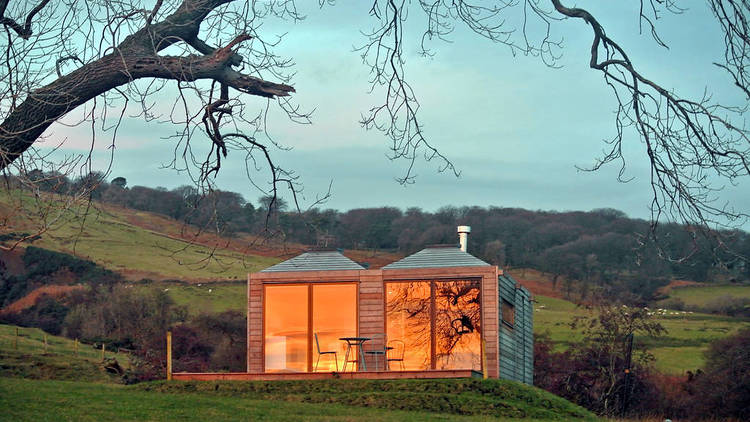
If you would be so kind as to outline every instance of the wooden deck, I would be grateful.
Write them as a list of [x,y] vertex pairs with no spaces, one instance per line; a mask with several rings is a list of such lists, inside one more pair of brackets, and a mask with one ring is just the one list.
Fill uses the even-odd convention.
[[301,380],[334,379],[408,379],[465,378],[482,377],[482,373],[472,370],[431,370],[427,371],[371,371],[349,372],[325,372],[303,373],[188,373],[184,372],[171,374],[173,380],[187,381],[191,380],[198,381],[213,381],[220,380],[243,381]]

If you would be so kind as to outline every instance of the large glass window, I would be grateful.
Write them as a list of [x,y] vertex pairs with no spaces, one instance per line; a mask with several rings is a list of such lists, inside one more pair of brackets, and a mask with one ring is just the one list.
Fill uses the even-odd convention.
[[[313,285],[312,330],[317,335],[320,352],[331,351],[336,351],[337,365],[332,354],[321,355],[319,362],[318,359],[318,345],[313,344],[313,359],[319,363],[316,371],[334,371],[337,367],[342,370],[344,362],[346,345],[340,338],[356,336],[357,332],[357,288],[356,284],[343,284],[335,285],[330,284],[326,285]],[[350,357],[351,361],[355,357]]]
[[[387,283],[386,307],[387,317],[387,338],[388,342],[399,341],[403,342],[403,346],[393,350],[400,355],[394,358],[400,358],[403,351],[403,369],[414,370],[431,369],[431,343],[432,339],[431,332],[431,301],[432,299],[430,282],[405,282],[403,283]],[[391,365],[393,369],[402,367],[399,363],[398,365]]]
[[[407,370],[442,369],[470,369],[481,370],[480,284],[475,280],[455,280],[451,281],[426,281],[392,282],[386,284],[387,340],[404,342],[403,367]],[[391,365],[391,369],[401,369],[400,365]]]
[[[308,372],[313,370],[313,365],[318,359],[318,345],[321,352],[335,351],[337,355],[329,354],[322,355],[317,367],[317,371],[334,371],[337,365],[333,358],[338,358],[338,369],[343,367],[345,344],[338,338],[356,336],[357,332],[357,285],[353,283],[325,284],[310,284],[289,285],[266,285],[264,299],[265,351],[265,368],[267,372]],[[316,333],[319,344],[315,343]]]
[[307,370],[308,362],[308,285],[289,285],[285,286],[265,286],[265,368],[267,372],[302,372]]

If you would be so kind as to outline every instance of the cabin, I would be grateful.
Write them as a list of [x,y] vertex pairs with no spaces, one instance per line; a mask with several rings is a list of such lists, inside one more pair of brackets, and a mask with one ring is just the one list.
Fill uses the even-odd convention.
[[[466,238],[463,234],[460,247],[455,245],[433,245],[379,269],[369,269],[336,251],[310,251],[250,275],[248,280],[247,379],[303,379],[329,377],[349,378],[439,378],[479,376],[510,379],[533,384],[532,298],[529,292],[501,269],[485,262],[466,252]],[[469,228],[461,225],[459,231],[468,232]]]

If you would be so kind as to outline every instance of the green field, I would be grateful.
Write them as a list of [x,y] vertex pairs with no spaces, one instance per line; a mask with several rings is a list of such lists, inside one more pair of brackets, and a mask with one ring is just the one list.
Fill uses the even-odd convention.
[[703,307],[715,300],[722,297],[727,296],[735,298],[746,298],[750,299],[750,286],[728,286],[692,287],[688,286],[686,287],[673,288],[669,293],[670,298],[680,298],[687,306],[696,306]]
[[[750,322],[724,316],[672,311],[668,315],[655,317],[668,331],[666,335],[656,338],[636,338],[647,346],[656,358],[655,365],[658,370],[672,374],[680,374],[702,367],[704,362],[703,353],[713,341],[724,338],[742,328],[750,326]],[[580,334],[570,328],[569,324],[575,316],[585,316],[589,312],[565,300],[535,295],[534,330],[536,334],[548,333],[552,341],[556,343],[557,350],[561,350],[582,339]]]
[[215,313],[230,310],[246,311],[247,303],[247,285],[244,281],[238,282],[190,283],[163,281],[145,283],[133,283],[136,288],[144,290],[155,288],[166,291],[177,305],[187,306],[190,313],[194,315],[201,313]]

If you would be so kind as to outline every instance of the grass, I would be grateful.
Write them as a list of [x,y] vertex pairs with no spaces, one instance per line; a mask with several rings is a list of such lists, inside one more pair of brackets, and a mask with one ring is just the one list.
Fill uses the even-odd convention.
[[669,292],[670,297],[681,299],[686,305],[703,307],[715,300],[724,296],[729,296],[735,298],[750,298],[750,286],[725,286],[693,287],[686,287],[674,288]]
[[[38,329],[0,324],[0,376],[8,376],[37,379],[80,380],[96,382],[114,382],[118,379],[107,374],[101,367],[101,350],[86,344],[79,344],[77,356],[74,347],[74,341],[62,337],[47,335],[47,349],[45,353],[44,340],[44,332]],[[128,357],[124,354],[105,351],[105,357],[114,358],[124,367],[128,366]],[[14,335],[18,327],[19,337]]]
[[144,290],[155,288],[165,290],[177,305],[187,306],[191,314],[195,315],[201,313],[215,313],[230,310],[246,311],[247,303],[247,282],[188,283],[172,281],[157,281],[148,283],[134,283],[135,288]]
[[[63,216],[34,242],[35,246],[72,254],[89,259],[109,269],[127,274],[131,273],[154,279],[209,280],[244,280],[249,272],[254,272],[277,263],[280,259],[243,253],[218,246],[214,248],[187,242],[177,238],[176,234],[168,235],[158,229],[169,225],[169,231],[175,231],[173,226],[179,223],[158,215],[108,206],[103,207],[93,202],[87,211],[86,204],[74,206],[65,211]],[[11,225],[18,231],[24,228],[32,232],[39,219],[29,210],[46,206],[51,207],[55,197],[37,200],[16,195],[9,199],[7,190],[0,198],[0,205],[10,210],[14,220]],[[145,226],[154,227],[153,231],[130,223],[129,218],[137,218]]]
[[[201,383],[147,383],[134,386],[100,385],[76,382],[40,381],[0,378],[0,420],[27,421],[53,421],[64,420],[87,421],[113,420],[182,421],[227,420],[279,421],[455,421],[480,421],[484,420],[525,421],[596,420],[589,412],[562,399],[537,389],[507,382],[491,382],[473,381],[475,392],[461,391],[455,395],[454,387],[463,388],[465,382],[447,381],[438,386],[439,392],[418,391],[412,393],[400,391],[400,387],[430,389],[437,383],[419,379],[408,383],[379,381],[380,393],[375,392],[376,386],[371,384],[326,382],[322,383],[249,383],[245,382]],[[407,410],[380,407],[386,403],[408,408],[416,404],[430,410]],[[452,397],[462,408],[445,407]],[[403,397],[419,397],[419,401],[403,401]],[[356,396],[366,400],[354,406]],[[480,407],[488,403],[497,403],[495,407]],[[466,415],[466,413],[480,411],[486,414]],[[402,399],[401,404],[384,398]],[[480,395],[479,386],[484,386],[486,391]],[[346,392],[352,385],[356,392]],[[496,394],[508,394],[505,399]]]
[[[724,316],[695,313],[684,313],[674,311],[665,316],[656,316],[657,320],[668,330],[667,334],[657,338],[645,338],[635,339],[646,345],[656,358],[655,368],[667,374],[683,374],[689,370],[693,371],[703,366],[704,362],[703,353],[711,343],[718,339],[724,338],[744,327],[750,327],[750,322]],[[580,333],[572,330],[569,325],[574,317],[587,315],[587,311],[567,301],[543,296],[535,296],[534,329],[535,334],[548,333],[558,352],[582,340]]]

